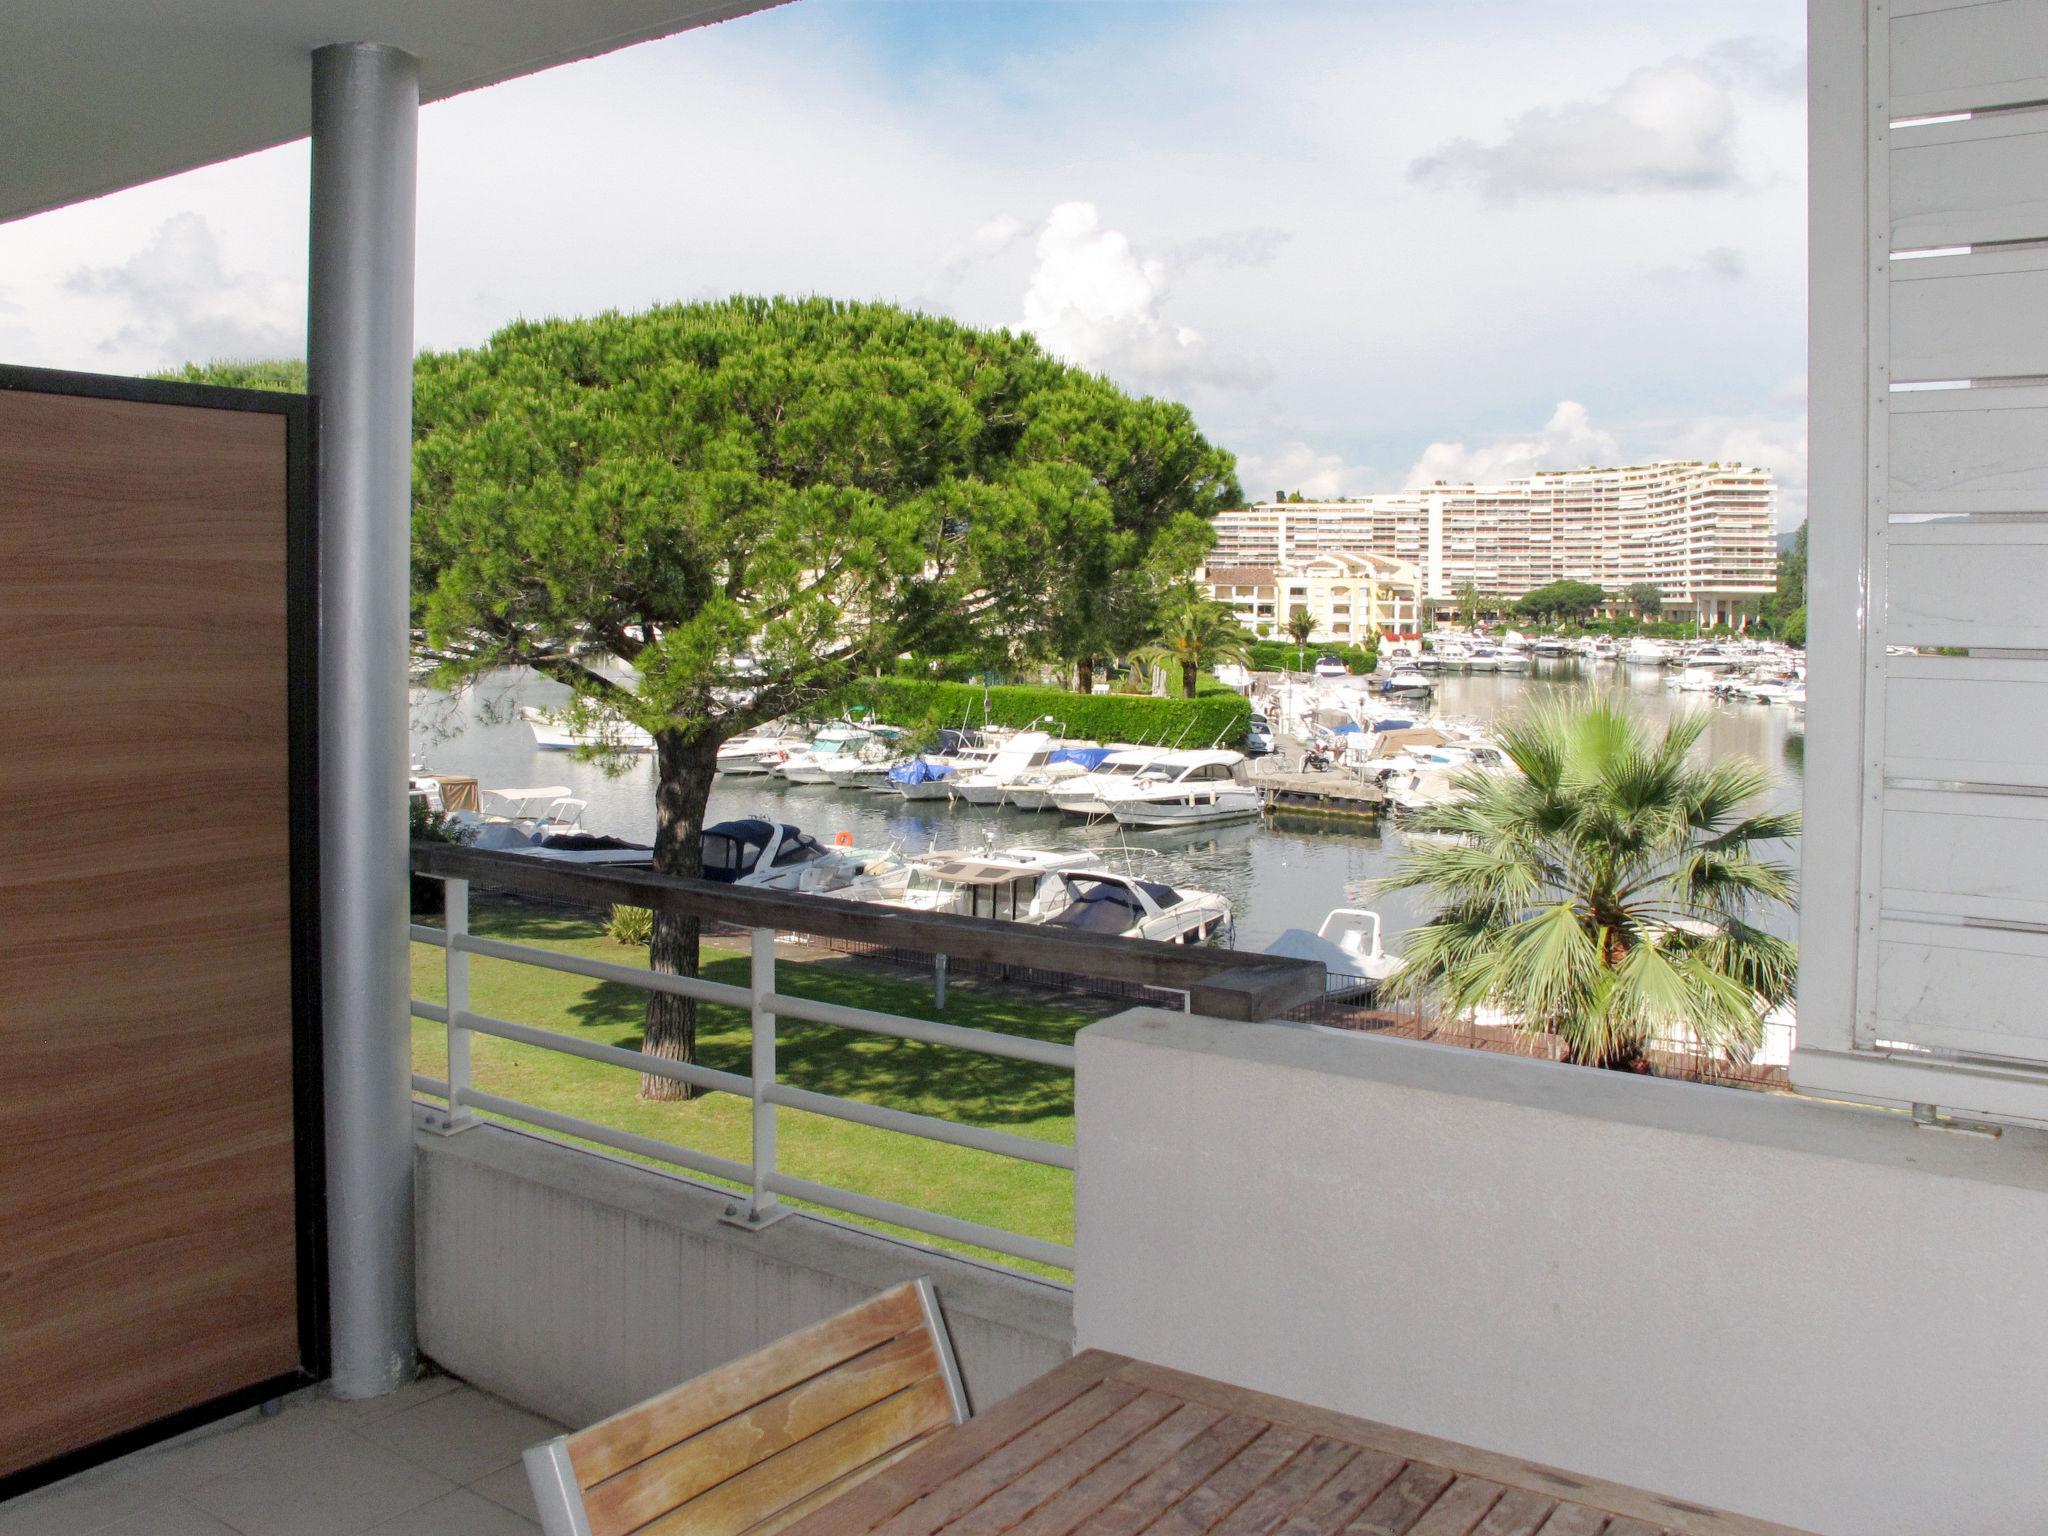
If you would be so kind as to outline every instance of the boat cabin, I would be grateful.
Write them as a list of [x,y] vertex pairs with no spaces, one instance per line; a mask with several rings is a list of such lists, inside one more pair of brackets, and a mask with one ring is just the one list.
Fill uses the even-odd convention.
[[810,835],[793,826],[752,818],[717,823],[701,831],[703,878],[723,883],[761,883],[771,870],[790,868],[829,857],[830,851]]

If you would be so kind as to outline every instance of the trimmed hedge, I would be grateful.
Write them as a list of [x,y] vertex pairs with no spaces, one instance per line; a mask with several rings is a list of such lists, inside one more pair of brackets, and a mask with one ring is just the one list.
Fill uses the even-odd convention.
[[1253,670],[1265,672],[1311,668],[1319,657],[1329,655],[1343,661],[1354,674],[1370,673],[1377,664],[1377,646],[1358,647],[1311,643],[1304,647],[1297,647],[1292,641],[1260,640],[1250,646]]
[[897,678],[869,678],[838,691],[829,702],[833,708],[864,707],[879,721],[927,735],[943,728],[989,724],[1025,728],[1052,716],[1064,735],[1107,742],[1177,743],[1186,747],[1206,747],[1215,741],[1235,749],[1244,746],[1251,710],[1247,699],[1232,693],[1208,693],[1195,700],[1122,695],[1085,695],[1053,688],[979,685]]

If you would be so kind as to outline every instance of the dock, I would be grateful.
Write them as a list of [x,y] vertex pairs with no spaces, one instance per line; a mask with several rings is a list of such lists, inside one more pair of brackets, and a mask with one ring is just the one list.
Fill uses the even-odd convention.
[[1367,819],[1379,817],[1385,802],[1385,793],[1377,783],[1366,782],[1341,771],[1255,775],[1265,813]]

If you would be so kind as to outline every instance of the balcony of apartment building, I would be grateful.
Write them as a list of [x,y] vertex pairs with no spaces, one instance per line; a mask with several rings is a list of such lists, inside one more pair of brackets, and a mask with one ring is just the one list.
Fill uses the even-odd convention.
[[[0,862],[0,1147],[0,1487],[6,1536],[533,1531],[518,1453],[916,1275],[935,1281],[968,1406],[991,1423],[1077,1348],[1129,1358],[1103,1382],[1101,1426],[1062,1442],[1034,1429],[961,1463],[1005,1497],[905,1512],[890,1529],[1072,1532],[1351,1530],[1390,1532],[1762,1532],[1770,1521],[1840,1536],[2037,1530],[2048,1501],[2048,1286],[2042,819],[2038,526],[2008,514],[2048,509],[2038,398],[2042,261],[2022,250],[1871,277],[1869,219],[1899,244],[1958,245],[2005,199],[1997,239],[2044,235],[2026,179],[1948,165],[2036,126],[1943,121],[1873,214],[1870,146],[2004,98],[2004,66],[2044,30],[2036,0],[1959,7],[1815,0],[1813,37],[1815,432],[1809,841],[1798,1097],[1752,1093],[1315,1026],[1292,1016],[1327,984],[1316,964],[925,916],[439,847],[408,852],[403,815],[413,125],[419,100],[747,9],[629,0],[602,9],[484,0],[212,6],[190,34],[119,33],[54,0],[32,8],[42,47],[0,58],[15,153],[0,171],[0,216],[11,217],[312,131],[312,400],[9,371],[0,384],[0,498],[0,586],[19,722],[0,751],[51,793]],[[799,1086],[777,1047],[797,1027],[876,1041],[878,1078],[919,1050],[997,1064],[1077,1104],[1071,1144]],[[727,1010],[746,1021],[747,1058],[718,1068],[537,1031],[479,1006],[483,976],[539,968]],[[478,1082],[488,1045],[565,1053],[744,1104],[745,1132],[731,1147],[688,1147]],[[470,929],[473,897],[492,887],[531,899],[656,908],[720,924],[721,976],[664,977]],[[1073,1180],[1070,1234],[1021,1233],[918,1204],[920,1156],[935,1146]],[[1068,1041],[934,1019],[939,992],[1008,976],[1122,999]],[[1866,491],[1872,357],[1900,377],[2017,379],[1980,412],[1922,393],[1903,406],[1892,508],[1951,519],[1898,524]],[[904,1174],[886,1195],[795,1168],[780,1134],[814,1117],[894,1139]],[[861,1009],[804,984],[816,955],[857,951],[931,986],[935,1008]],[[168,715],[145,702],[168,633],[213,650]],[[410,923],[408,875],[441,894],[444,916]],[[414,1073],[410,1021],[436,1034],[438,1070]],[[1995,503],[1934,468],[1995,468]],[[179,786],[178,836],[142,813]],[[55,647],[35,624],[97,615]],[[87,708],[76,679],[122,668]],[[415,994],[408,944],[434,954]]]

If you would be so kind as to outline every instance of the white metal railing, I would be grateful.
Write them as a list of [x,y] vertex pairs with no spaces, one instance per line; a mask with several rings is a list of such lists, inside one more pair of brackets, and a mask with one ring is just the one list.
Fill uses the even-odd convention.
[[[469,881],[442,876],[446,892],[444,927],[412,926],[413,939],[444,949],[447,1003],[411,999],[412,1016],[446,1026],[447,1079],[414,1074],[414,1090],[447,1102],[429,1123],[438,1132],[452,1135],[477,1124],[481,1112],[744,1186],[748,1196],[726,1213],[736,1224],[758,1229],[788,1213],[781,1198],[802,1200],[834,1211],[1064,1269],[1073,1268],[1073,1247],[791,1176],[777,1167],[776,1108],[784,1107],[865,1126],[1071,1171],[1076,1166],[1075,1147],[803,1089],[777,1080],[777,1021],[784,1017],[1072,1070],[1076,1060],[1073,1046],[889,1014],[783,994],[776,987],[775,929],[751,927],[749,983],[745,988],[481,937],[469,931]],[[471,1008],[469,961],[473,954],[748,1010],[751,1020],[751,1071],[743,1076],[482,1015]],[[471,1038],[479,1034],[746,1097],[753,1107],[750,1161],[743,1163],[480,1090],[472,1083]]]

